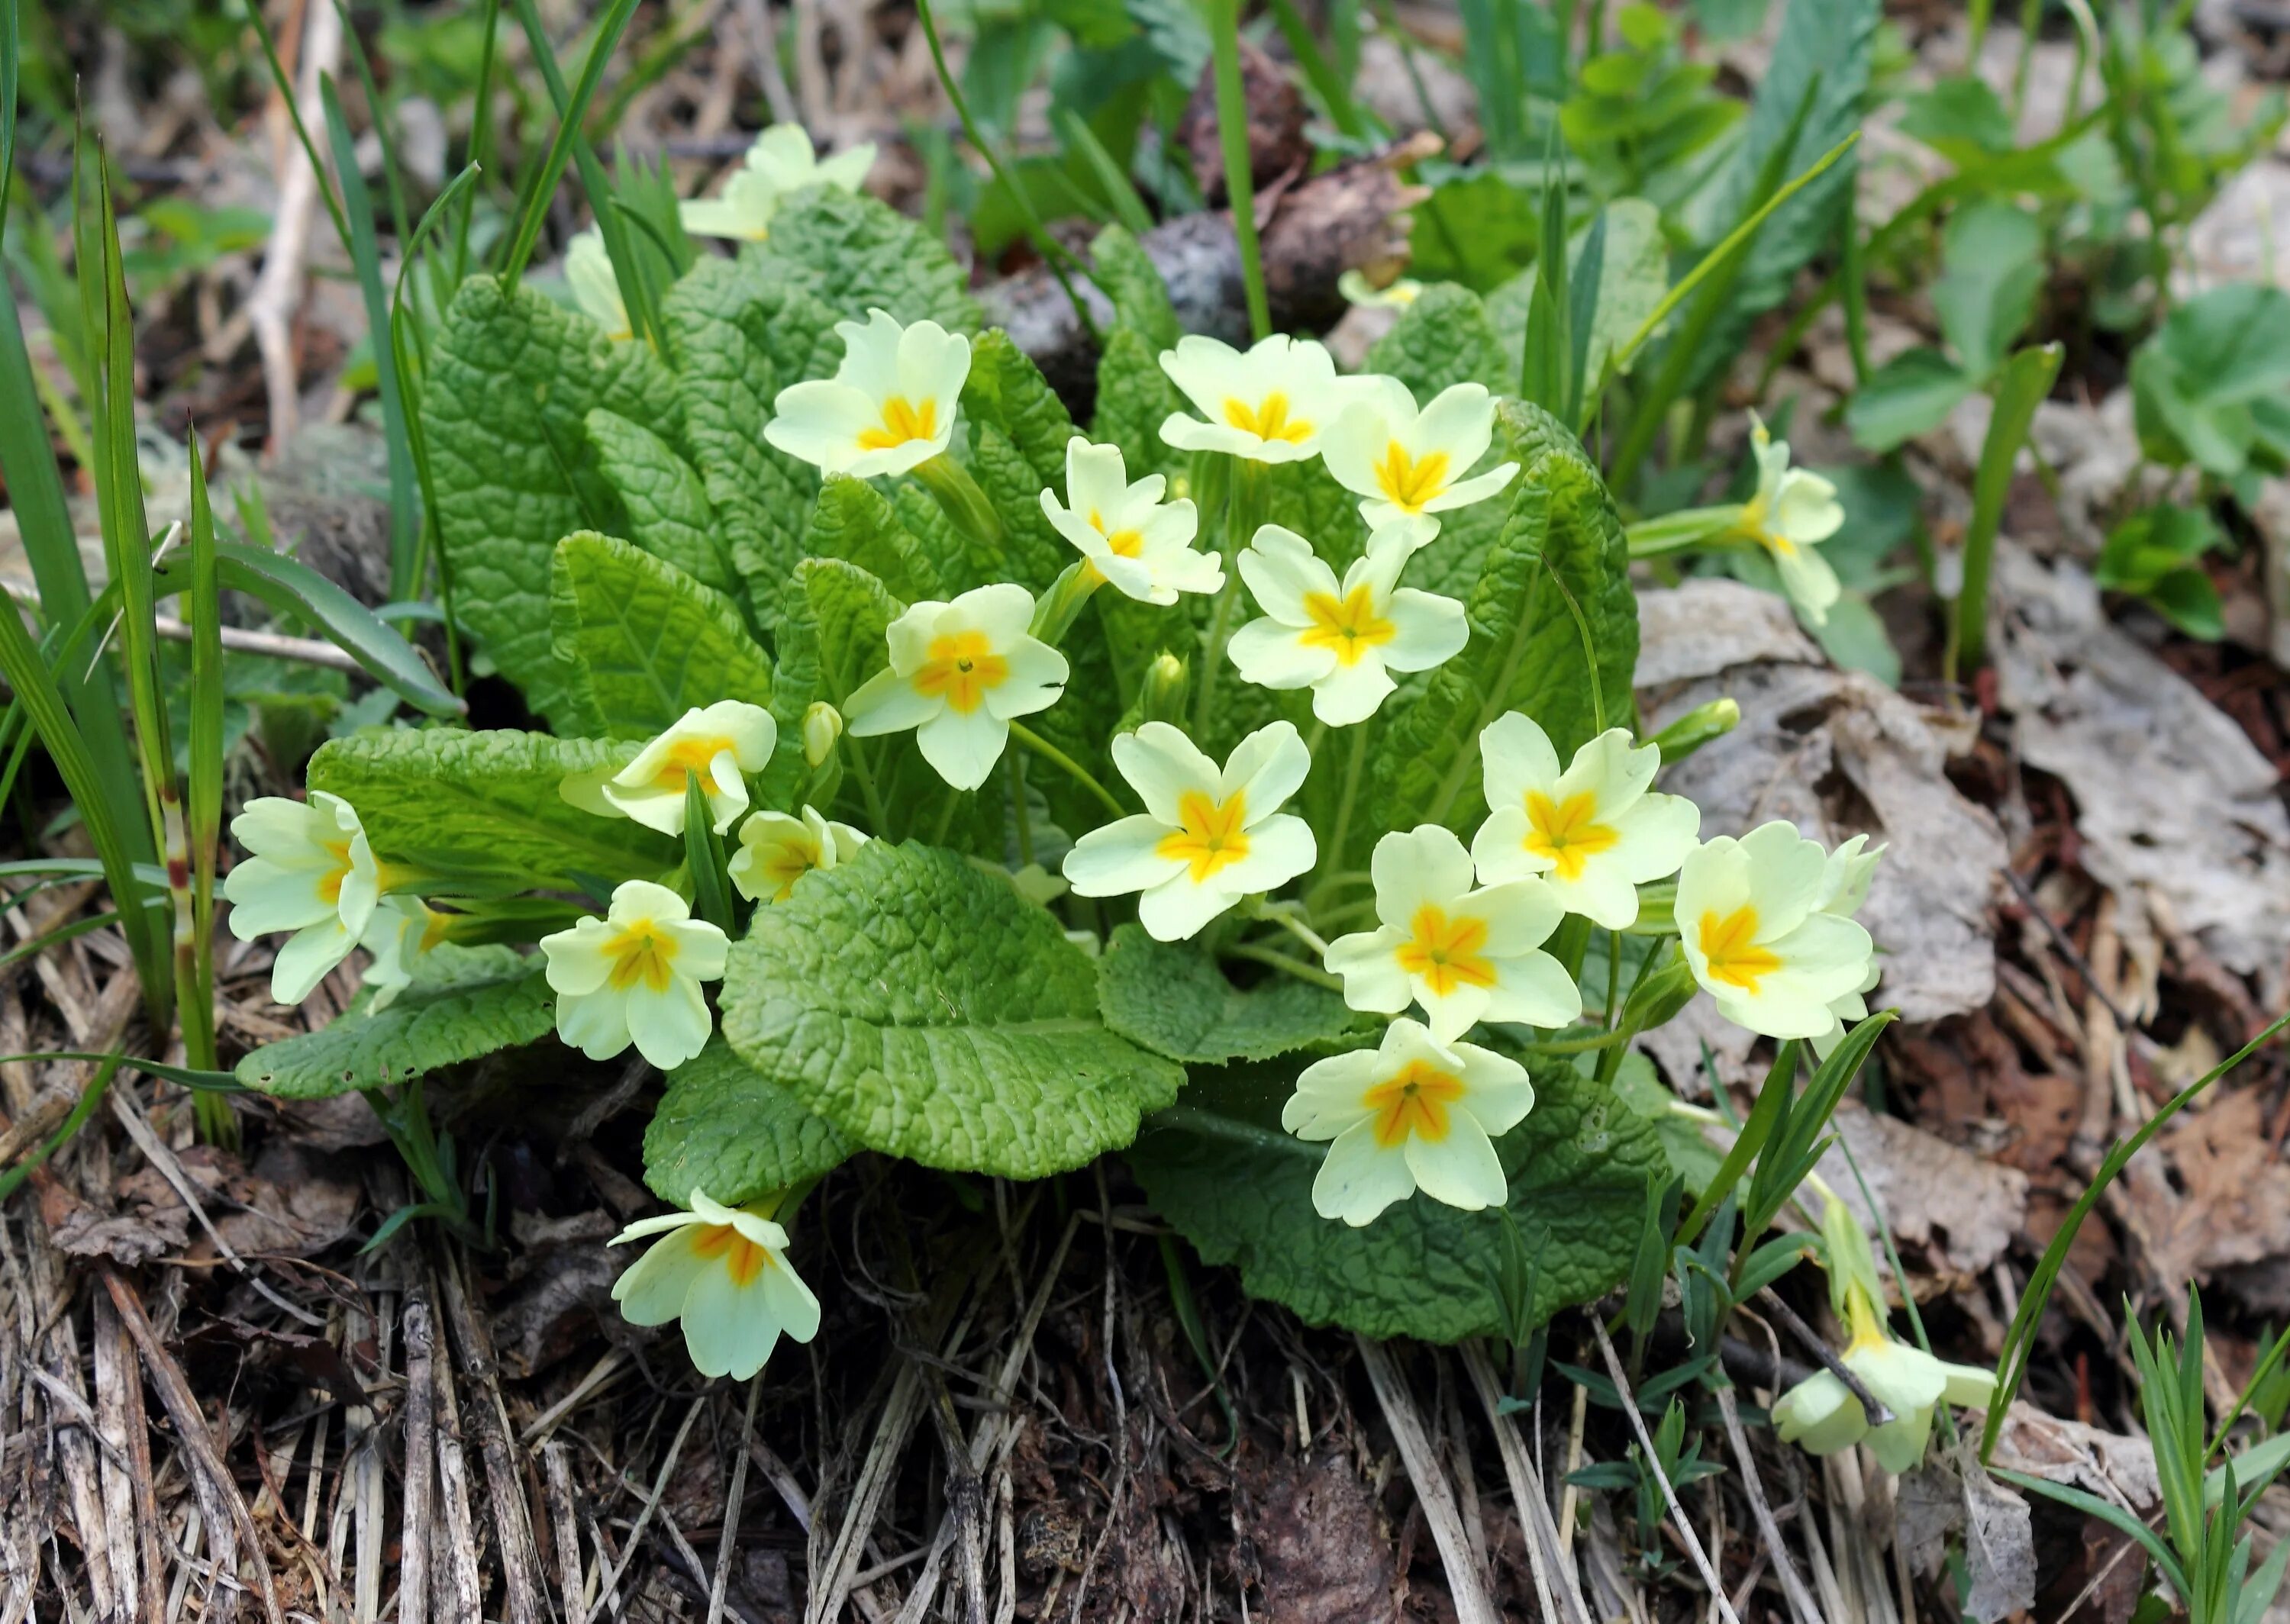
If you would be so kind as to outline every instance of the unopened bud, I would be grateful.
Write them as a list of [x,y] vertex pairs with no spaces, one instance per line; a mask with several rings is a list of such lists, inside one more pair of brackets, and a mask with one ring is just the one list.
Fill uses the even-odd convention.
[[1187,662],[1165,650],[1156,658],[1147,671],[1140,706],[1145,720],[1175,724],[1182,715],[1189,682]]
[[1684,714],[1654,735],[1651,741],[1660,748],[1661,764],[1667,767],[1685,759],[1704,745],[1730,732],[1738,724],[1742,716],[1738,703],[1730,696],[1709,701]]
[[801,730],[805,756],[809,766],[816,770],[829,758],[844,730],[844,719],[835,706],[824,701],[816,701],[808,707],[802,718]]

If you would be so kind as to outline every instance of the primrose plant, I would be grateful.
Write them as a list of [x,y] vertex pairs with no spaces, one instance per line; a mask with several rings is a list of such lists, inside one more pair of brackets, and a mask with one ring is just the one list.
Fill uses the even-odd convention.
[[[1158,274],[1118,229],[1094,244],[1094,276],[1114,301],[1085,430],[1006,333],[983,329],[959,269],[920,228],[853,189],[861,164],[797,163],[778,132],[694,227],[741,239],[733,256],[706,256],[661,298],[659,343],[631,338],[589,248],[574,245],[577,312],[494,278],[467,283],[436,336],[423,405],[454,620],[545,725],[521,732],[377,728],[327,743],[308,765],[308,800],[250,806],[230,885],[242,933],[287,930],[273,992],[292,1002],[363,944],[368,990],[328,1028],[249,1055],[242,1078],[278,1094],[380,1088],[438,1068],[556,1041],[603,1061],[631,1051],[667,1076],[643,1146],[646,1180],[677,1211],[626,1231],[647,1248],[617,1289],[632,1321],[678,1320],[700,1370],[745,1377],[821,1321],[789,1248],[807,1192],[859,1150],[975,1174],[1045,1179],[1122,1151],[1153,1203],[1207,1257],[1311,1321],[1445,1340],[1515,1329],[1612,1289],[1630,1264],[1648,1180],[1669,1177],[1657,1103],[1615,1088],[1630,1040],[1706,989],[1728,1018],[1777,1039],[1835,1040],[1874,980],[1871,939],[1852,917],[1876,854],[1828,853],[1784,823],[1704,843],[1693,805],[1653,787],[1662,763],[1731,724],[1730,705],[1641,738],[1630,694],[1637,633],[1626,539],[1603,482],[1572,436],[1458,346],[1450,303],[1419,298],[1356,376],[1309,339],[1274,334],[1245,349],[1178,332]],[[1814,540],[1820,494],[1784,484],[1751,524]],[[1519,1239],[1538,1262],[1525,1285],[1493,1265]]]

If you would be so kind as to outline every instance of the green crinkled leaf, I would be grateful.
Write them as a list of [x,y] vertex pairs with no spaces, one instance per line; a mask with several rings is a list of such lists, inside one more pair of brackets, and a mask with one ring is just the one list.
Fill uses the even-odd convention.
[[700,1055],[669,1075],[666,1089],[644,1138],[645,1182],[664,1200],[685,1205],[696,1188],[725,1204],[736,1205],[821,1176],[851,1156],[853,1148],[829,1122],[807,1110],[789,1091],[757,1073],[719,1036],[712,1038]]
[[1477,381],[1498,392],[1516,388],[1518,367],[1515,350],[1507,363],[1485,305],[1475,292],[1453,284],[1430,284],[1401,315],[1391,329],[1370,348],[1365,370],[1396,376],[1412,390],[1420,405],[1456,382]]
[[564,732],[583,732],[588,722],[552,650],[547,613],[550,558],[556,541],[570,531],[624,529],[622,504],[591,448],[585,420],[597,408],[674,433],[679,423],[675,380],[647,345],[607,340],[599,325],[528,289],[507,290],[494,278],[476,276],[463,284],[436,334],[423,396],[423,416],[436,492],[442,546],[452,573],[454,609],[461,625],[482,640],[501,674],[521,687],[531,707]]
[[871,196],[826,187],[796,194],[773,216],[768,240],[741,252],[762,262],[771,276],[798,284],[843,317],[864,321],[869,309],[880,308],[904,324],[931,318],[952,332],[975,332],[981,312],[966,290],[967,276],[941,241],[923,226]]
[[732,603],[669,564],[620,540],[581,532],[558,543],[552,581],[552,619],[558,654],[572,670],[575,684],[608,736],[647,740],[680,718],[689,708],[728,699],[770,707],[773,691],[771,661],[747,630]]
[[1133,234],[1116,224],[1101,231],[1090,250],[1098,284],[1115,304],[1117,324],[1132,330],[1157,349],[1174,347],[1181,331],[1161,273]]
[[1133,480],[1153,472],[1174,475],[1183,469],[1186,460],[1160,439],[1160,426],[1172,412],[1184,410],[1185,401],[1158,364],[1157,346],[1133,328],[1118,325],[1109,332],[1098,368],[1095,412],[1090,437],[1096,442],[1121,448],[1129,476]]
[[971,472],[1004,522],[1005,532],[998,550],[974,544],[969,548],[969,586],[1013,580],[1038,596],[1077,555],[1050,523],[1038,501],[1045,483],[1062,492],[1065,484],[1061,469],[1053,481],[1044,481],[1030,460],[997,425],[982,422],[973,425]]
[[570,739],[513,731],[441,730],[362,732],[327,742],[310,761],[308,788],[340,795],[356,808],[376,855],[459,876],[507,876],[520,879],[524,889],[583,890],[589,883],[654,877],[677,865],[681,851],[676,842],[630,820],[602,817],[571,805],[558,792],[566,776],[623,765],[638,748],[631,742]]
[[1197,1064],[1219,1064],[1237,1060],[1261,1060],[1342,1037],[1357,1019],[1336,992],[1277,974],[1261,987],[1245,990],[1231,984],[1213,957],[1190,944],[1158,942],[1132,922],[1116,929],[1099,963],[1099,1000],[1107,1025],[1120,1036],[1173,1060]]
[[886,628],[907,606],[865,568],[842,560],[813,558],[797,565],[789,597],[789,612],[781,631],[782,676],[799,676],[817,696],[840,708],[866,679],[887,663]]
[[849,862],[809,876],[788,900],[758,910],[749,937],[733,948],[723,988],[724,1034],[743,1058],[859,1144],[932,1166],[1031,1179],[1074,1167],[1132,1140],[1141,1115],[1173,1100],[1184,1071],[1107,1030],[1098,1012],[1096,968],[1047,914],[949,851],[875,840]]
[[941,598],[949,594],[948,575],[965,575],[965,562],[958,554],[944,551],[948,532],[933,532],[929,541],[923,540],[903,523],[901,515],[872,483],[844,475],[827,476],[802,539],[804,558],[843,560],[869,573],[889,588],[909,600]]
[[[1210,1264],[1237,1264],[1250,1293],[1283,1303],[1311,1324],[1334,1324],[1371,1337],[1410,1336],[1443,1344],[1503,1331],[1505,1317],[1495,1284],[1505,1243],[1498,1212],[1465,1213],[1419,1194],[1390,1207],[1363,1229],[1318,1217],[1309,1196],[1324,1149],[1287,1137],[1277,1125],[1298,1066],[1256,1065],[1196,1076],[1177,1123],[1150,1122],[1126,1156],[1153,1204]],[[1509,1208],[1535,1267],[1533,1319],[1598,1297],[1624,1277],[1633,1253],[1648,1180],[1668,1170],[1653,1124],[1571,1068],[1536,1074],[1537,1105],[1522,1124],[1496,1143],[1510,1185]],[[1225,1120],[1243,1137],[1200,1132],[1197,1110]]]
[[[1277,466],[1263,471],[1266,518],[1308,539],[1318,555],[1341,575],[1365,551],[1368,530],[1358,511],[1359,496],[1338,484],[1319,458]],[[1213,538],[1206,538],[1203,545],[1213,547]],[[1421,585],[1411,574],[1409,585]],[[1455,516],[1442,515],[1443,524]]]
[[645,428],[601,409],[589,412],[586,428],[605,477],[614,487],[627,516],[629,539],[638,547],[707,587],[724,593],[741,590],[699,472],[660,436]]
[[776,624],[787,576],[802,555],[803,524],[820,482],[814,469],[770,447],[764,435],[778,390],[805,379],[832,375],[844,353],[834,311],[799,286],[773,279],[773,268],[750,259],[703,258],[662,300],[662,317],[683,417],[685,447],[701,477],[721,537],[761,627]]
[[1070,416],[1034,362],[999,328],[986,331],[973,343],[971,368],[962,393],[962,409],[973,423],[990,423],[1001,430],[1034,470],[1038,484],[1063,490],[1067,444],[1077,431]]
[[463,949],[445,943],[422,958],[413,983],[379,1014],[369,1010],[371,994],[364,993],[326,1028],[262,1046],[240,1060],[236,1076],[249,1088],[284,1098],[323,1098],[364,1089],[400,1085],[437,1068],[541,1039],[554,1030],[555,1002],[540,961],[503,947]]
[[[1520,709],[1545,728],[1564,761],[1605,725],[1629,725],[1633,717],[1632,678],[1637,650],[1637,623],[1622,527],[1601,479],[1572,436],[1537,406],[1505,400],[1497,410],[1497,442],[1523,465],[1502,528],[1491,543],[1465,606],[1471,636],[1463,652],[1434,672],[1421,696],[1392,716],[1372,760],[1363,830],[1403,829],[1430,820],[1467,836],[1485,813],[1477,739],[1481,730],[1506,710]],[[1585,639],[1597,659],[1594,671],[1585,660]],[[1450,545],[1444,532],[1433,548]]]

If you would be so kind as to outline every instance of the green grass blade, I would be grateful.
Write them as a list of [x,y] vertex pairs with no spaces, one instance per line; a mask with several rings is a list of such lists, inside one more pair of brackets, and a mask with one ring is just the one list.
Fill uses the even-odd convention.
[[1142,236],[1153,228],[1153,220],[1131,179],[1077,111],[1070,108],[1060,109],[1059,126],[1070,147],[1083,156],[1108,198],[1118,221],[1134,236]]
[[392,310],[383,283],[371,197],[355,156],[355,146],[332,76],[320,76],[322,106],[351,236],[348,248],[367,318],[385,436],[389,496],[389,582],[391,598],[411,597],[420,588],[414,578],[418,515],[405,397],[398,371],[396,346],[391,342]]
[[1272,331],[1254,213],[1254,195],[1246,103],[1240,64],[1238,38],[1240,0],[1211,0],[1210,20],[1216,110],[1229,205],[1238,245],[1253,340],[1262,341]]
[[[514,286],[520,279],[537,245],[548,207],[580,133],[581,122],[600,85],[605,68],[634,13],[637,0],[613,0],[599,24],[580,77],[564,109],[523,210],[501,274],[505,284]],[[542,50],[535,54],[546,61],[550,54]]]
[[17,118],[17,103],[20,61],[20,43],[18,0],[7,0],[0,9],[0,240],[4,240],[12,174]]
[[[483,0],[481,20],[483,38],[468,153],[470,166],[481,172],[489,160],[493,91],[499,55],[497,45],[500,0]],[[442,290],[441,310],[451,293],[457,291],[468,274],[469,235],[478,199],[476,192],[471,191],[457,218],[449,288]]]
[[192,953],[188,964],[178,959],[179,1000],[187,1055],[191,1064],[212,1069],[218,1065],[213,1006],[213,900],[222,809],[225,745],[223,656],[220,637],[220,590],[212,510],[196,438],[189,445],[191,482],[188,548],[192,575],[185,617],[191,626],[188,756],[184,817],[189,850]]
[[2038,408],[2049,393],[2061,364],[2063,348],[2057,341],[2018,351],[2006,364],[1995,388],[1990,421],[1974,482],[1974,513],[1965,540],[1963,580],[1955,606],[1952,637],[1943,674],[1952,683],[1958,670],[1977,668],[1983,653],[1986,604],[1994,554],[2016,456],[2027,436]]
[[1271,12],[1275,22],[1313,91],[1341,132],[1355,140],[1365,139],[1369,131],[1345,79],[1331,62],[1292,0],[1271,0]]
[[301,148],[313,172],[316,187],[335,228],[339,241],[348,252],[352,238],[341,206],[327,178],[327,168],[320,156],[301,114],[294,84],[284,68],[275,41],[259,4],[245,7],[248,19],[256,32],[274,84],[289,116]]

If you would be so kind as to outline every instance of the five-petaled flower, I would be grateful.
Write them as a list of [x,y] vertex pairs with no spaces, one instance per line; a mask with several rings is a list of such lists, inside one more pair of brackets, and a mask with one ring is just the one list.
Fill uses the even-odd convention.
[[775,719],[763,708],[740,700],[720,700],[704,708],[692,708],[665,732],[650,740],[627,765],[603,776],[577,775],[565,780],[561,794],[570,803],[605,815],[621,815],[672,836],[685,831],[688,778],[698,778],[717,834],[725,833],[751,804],[745,775],[761,772],[770,760],[778,740]]
[[1782,1039],[1823,1037],[1834,1031],[1838,1018],[1830,1004],[1861,989],[1867,980],[1873,948],[1868,932],[1856,922],[1819,908],[1829,860],[1819,843],[1803,838],[1790,822],[1775,820],[1739,838],[1719,837],[1695,848],[1681,867],[1675,907],[1682,946],[1693,973],[1728,1020],[1752,1031]]
[[1611,930],[1626,929],[1637,915],[1637,885],[1674,874],[1695,843],[1700,814],[1692,801],[1648,789],[1660,764],[1660,748],[1650,743],[1634,748],[1628,730],[1613,728],[1585,744],[1562,772],[1554,746],[1541,728],[1523,713],[1510,712],[1493,722],[1480,735],[1485,797],[1492,812],[1474,837],[1471,849],[1479,878],[1489,884],[1535,874],[1548,881],[1564,908]]
[[1241,628],[1228,644],[1230,659],[1244,678],[1273,690],[1311,687],[1314,716],[1333,727],[1357,723],[1373,715],[1396,684],[1390,673],[1428,670],[1454,656],[1469,640],[1464,606],[1452,599],[1396,584],[1416,544],[1417,528],[1405,523],[1375,531],[1341,582],[1303,537],[1277,525],[1263,525],[1237,559],[1237,569],[1265,616]]
[[696,1188],[690,1195],[690,1210],[637,1220],[614,1237],[613,1244],[660,1236],[615,1282],[612,1293],[629,1323],[650,1327],[681,1318],[686,1346],[695,1368],[704,1376],[749,1380],[764,1366],[781,1334],[807,1344],[818,1331],[821,1311],[816,1297],[793,1269],[785,1255],[789,1236],[772,1215],[779,1204],[773,1197],[740,1208],[724,1206]]
[[1475,382],[1452,385],[1420,411],[1409,388],[1397,379],[1377,375],[1334,420],[1323,437],[1322,455],[1329,472],[1340,484],[1361,497],[1360,513],[1372,528],[1403,519],[1427,517],[1476,503],[1501,491],[1517,475],[1519,464],[1508,461],[1475,476],[1469,474],[1492,444],[1495,401],[1485,388]]
[[810,185],[827,185],[854,193],[860,189],[873,164],[877,150],[873,143],[860,144],[823,161],[817,156],[807,132],[797,124],[774,124],[760,132],[740,169],[733,172],[717,197],[687,200],[679,205],[683,228],[694,235],[747,241],[763,241],[784,196]]
[[565,282],[579,308],[605,329],[608,336],[615,341],[631,339],[634,331],[600,229],[591,227],[575,235],[567,246],[564,265]]
[[611,1059],[633,1044],[645,1060],[664,1072],[695,1057],[706,1044],[713,1023],[701,984],[723,976],[728,940],[718,926],[692,917],[689,906],[677,892],[653,882],[630,880],[617,886],[605,918],[584,917],[569,929],[541,938],[548,985],[557,994],[556,1028],[561,1039],[595,1060]]
[[808,380],[781,390],[764,433],[770,444],[822,470],[861,478],[904,474],[948,450],[971,359],[968,340],[927,319],[905,327],[882,309],[873,309],[867,323],[842,322],[835,329],[845,342],[845,354],[833,380]]
[[1277,811],[1301,785],[1310,768],[1310,756],[1293,725],[1283,720],[1251,733],[1236,746],[1221,770],[1175,726],[1153,721],[1112,741],[1115,764],[1146,804],[1147,812],[1122,819],[1084,835],[1064,859],[1064,874],[1079,895],[1100,897],[1140,892],[1139,917],[1149,934],[1161,940],[1186,940],[1250,892],[1266,892],[1309,869],[1317,856],[1314,836],[1302,819]]
[[1284,1128],[1303,1139],[1333,1140],[1312,1186],[1313,1204],[1322,1217],[1360,1227],[1419,1188],[1441,1202],[1471,1212],[1507,1201],[1508,1182],[1493,1141],[1521,1122],[1535,1098],[1525,1068],[1506,1056],[1463,1042],[1438,1042],[1424,1026],[1404,1016],[1387,1026],[1379,1049],[1363,1049],[1318,1060],[1302,1072],[1281,1116]]
[[293,932],[273,961],[272,999],[282,1004],[298,1004],[359,944],[386,884],[384,872],[373,856],[357,814],[347,801],[324,791],[311,791],[307,803],[269,796],[251,801],[231,824],[232,836],[251,855],[233,867],[224,884],[232,932],[244,941],[274,932]]
[[1004,583],[973,589],[949,603],[925,601],[913,605],[888,627],[889,665],[853,692],[844,708],[849,732],[862,738],[914,728],[924,758],[955,788],[972,791],[984,782],[1005,748],[1011,721],[1054,704],[1069,673],[1065,656],[1028,634],[1035,601],[1022,587]]
[[1549,884],[1529,877],[1474,890],[1472,860],[1458,837],[1443,827],[1425,823],[1411,832],[1385,834],[1370,860],[1379,928],[1341,937],[1329,946],[1325,967],[1343,978],[1345,1001],[1355,1009],[1393,1015],[1415,1002],[1423,1008],[1433,1037],[1449,1043],[1482,1020],[1559,1028],[1578,1019],[1582,1009],[1579,987],[1557,960],[1541,949],[1565,912]]
[[739,849],[731,858],[726,869],[735,888],[751,901],[781,901],[791,895],[796,883],[810,871],[831,869],[852,858],[869,837],[850,825],[830,820],[806,804],[798,817],[773,811],[759,812],[749,818],[739,831]]
[[404,895],[382,897],[372,913],[358,943],[371,956],[361,983],[373,994],[367,1008],[374,1013],[387,1009],[412,981],[413,968],[422,957],[446,940],[451,916],[433,909],[419,898]]
[[1069,439],[1066,461],[1067,502],[1061,505],[1051,489],[1040,492],[1041,508],[1053,527],[1081,553],[1099,576],[1129,598],[1161,605],[1175,604],[1181,593],[1213,594],[1221,589],[1225,579],[1219,557],[1193,548],[1199,519],[1189,498],[1165,502],[1165,477],[1157,473],[1133,483],[1127,479],[1124,456],[1117,446],[1093,444],[1082,436]]
[[[1851,919],[1866,899],[1886,847],[1867,850],[1867,836],[1856,834],[1830,852],[1815,906],[1818,911]],[[1812,1039],[1817,1054],[1825,1059],[1844,1036],[1846,1024],[1866,1019],[1868,1012],[1865,995],[1875,988],[1881,975],[1873,956],[1860,987],[1830,1001],[1830,1009],[1836,1021],[1829,1032]]]
[[1269,465],[1307,460],[1319,452],[1319,436],[1359,386],[1337,375],[1332,356],[1319,342],[1276,334],[1260,340],[1244,354],[1211,337],[1189,334],[1158,357],[1163,370],[1207,420],[1173,412],[1160,428],[1162,440],[1179,450],[1220,452]]
[[1762,420],[1752,412],[1752,448],[1758,473],[1757,488],[1735,524],[1735,532],[1763,548],[1775,564],[1785,593],[1806,621],[1816,627],[1825,624],[1829,609],[1839,600],[1842,588],[1831,566],[1814,548],[1841,528],[1845,516],[1833,483],[1806,470],[1791,468],[1789,444],[1773,440]]

